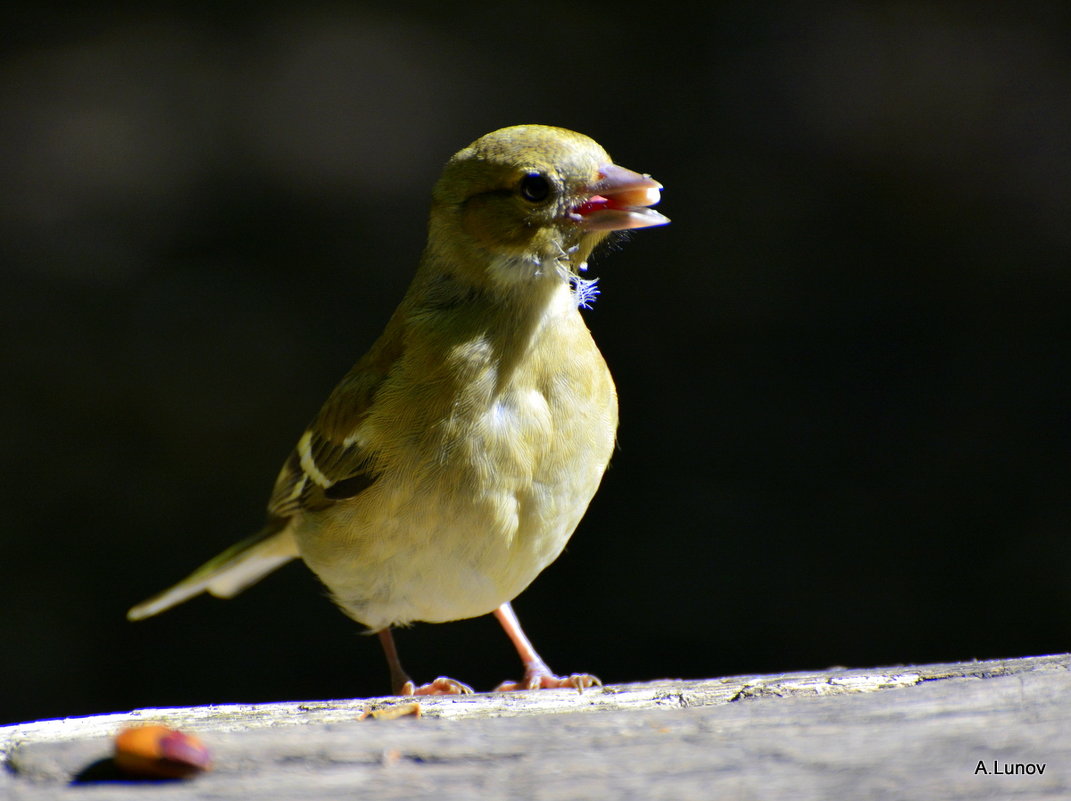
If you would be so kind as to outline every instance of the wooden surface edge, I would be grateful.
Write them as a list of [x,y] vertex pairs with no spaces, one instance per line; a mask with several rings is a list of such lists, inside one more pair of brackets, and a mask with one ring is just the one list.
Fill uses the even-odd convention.
[[[1071,654],[1053,655],[940,664],[853,669],[838,668],[820,671],[693,680],[668,679],[591,688],[580,694],[572,690],[546,690],[526,692],[427,697],[419,699],[424,716],[452,720],[550,714],[712,706],[753,698],[793,698],[876,692],[944,680],[978,680],[1026,673],[1071,670]],[[29,722],[0,727],[0,761],[6,762],[11,748],[30,743],[60,742],[111,735],[127,725],[154,722],[194,732],[230,732],[315,723],[334,723],[354,720],[364,711],[407,701],[391,696],[378,698],[137,709],[127,712]]]

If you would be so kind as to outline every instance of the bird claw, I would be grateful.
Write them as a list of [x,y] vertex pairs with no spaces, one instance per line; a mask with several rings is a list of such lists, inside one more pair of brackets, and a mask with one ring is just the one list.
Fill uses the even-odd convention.
[[567,688],[575,688],[581,695],[586,687],[602,686],[602,682],[596,677],[590,674],[573,674],[564,677],[560,677],[551,673],[539,671],[527,674],[521,681],[507,681],[502,683],[495,688],[496,692]]
[[474,690],[469,686],[456,680],[445,677],[438,677],[434,681],[417,687],[412,680],[406,681],[399,690],[398,695],[407,696],[432,695],[454,695],[473,694]]

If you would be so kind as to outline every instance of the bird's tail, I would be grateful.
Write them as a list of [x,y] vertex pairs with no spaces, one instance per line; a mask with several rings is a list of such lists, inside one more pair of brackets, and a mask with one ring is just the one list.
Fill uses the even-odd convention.
[[131,608],[126,615],[129,620],[140,620],[155,615],[206,591],[216,597],[231,598],[272,571],[299,555],[296,544],[285,519],[274,519],[256,534],[239,542],[207,562],[174,586]]

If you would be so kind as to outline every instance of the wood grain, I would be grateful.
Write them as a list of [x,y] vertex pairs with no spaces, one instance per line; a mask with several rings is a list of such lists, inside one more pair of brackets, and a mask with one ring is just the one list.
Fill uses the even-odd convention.
[[[32,800],[56,797],[61,787],[110,754],[111,737],[122,727],[140,722],[161,723],[198,734],[215,754],[215,770],[196,779],[142,790],[165,793],[168,798],[465,799],[705,799],[721,798],[866,799],[1071,798],[1071,655],[1006,660],[700,680],[667,680],[593,688],[581,694],[566,690],[421,699],[422,717],[358,720],[364,710],[401,702],[393,698],[138,710],[126,713],[0,727],[0,797]],[[63,798],[130,799],[128,783],[104,781],[74,784],[63,789]]]

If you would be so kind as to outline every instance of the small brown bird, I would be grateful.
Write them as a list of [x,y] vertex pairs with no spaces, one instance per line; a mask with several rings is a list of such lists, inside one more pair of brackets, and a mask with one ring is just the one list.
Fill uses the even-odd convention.
[[665,224],[669,220],[649,207],[660,199],[658,182],[615,165],[597,142],[567,129],[523,124],[498,130],[475,141],[448,161],[433,193],[427,244],[413,282],[379,338],[335,388],[284,464],[269,502],[267,523],[261,531],[220,554],[175,586],[129,610],[132,621],[152,616],[201,592],[229,598],[297,556],[321,578],[344,613],[378,633],[389,663],[393,690],[401,695],[472,692],[465,684],[443,677],[417,688],[399,663],[390,628],[415,621],[442,622],[495,613],[524,662],[524,678],[497,689],[583,688],[599,681],[589,674],[554,676],[526,638],[509,603],[560,554],[595,494],[611,454],[617,429],[617,397],[612,377],[579,312],[595,296],[594,282],[579,277],[593,248],[612,231]]

